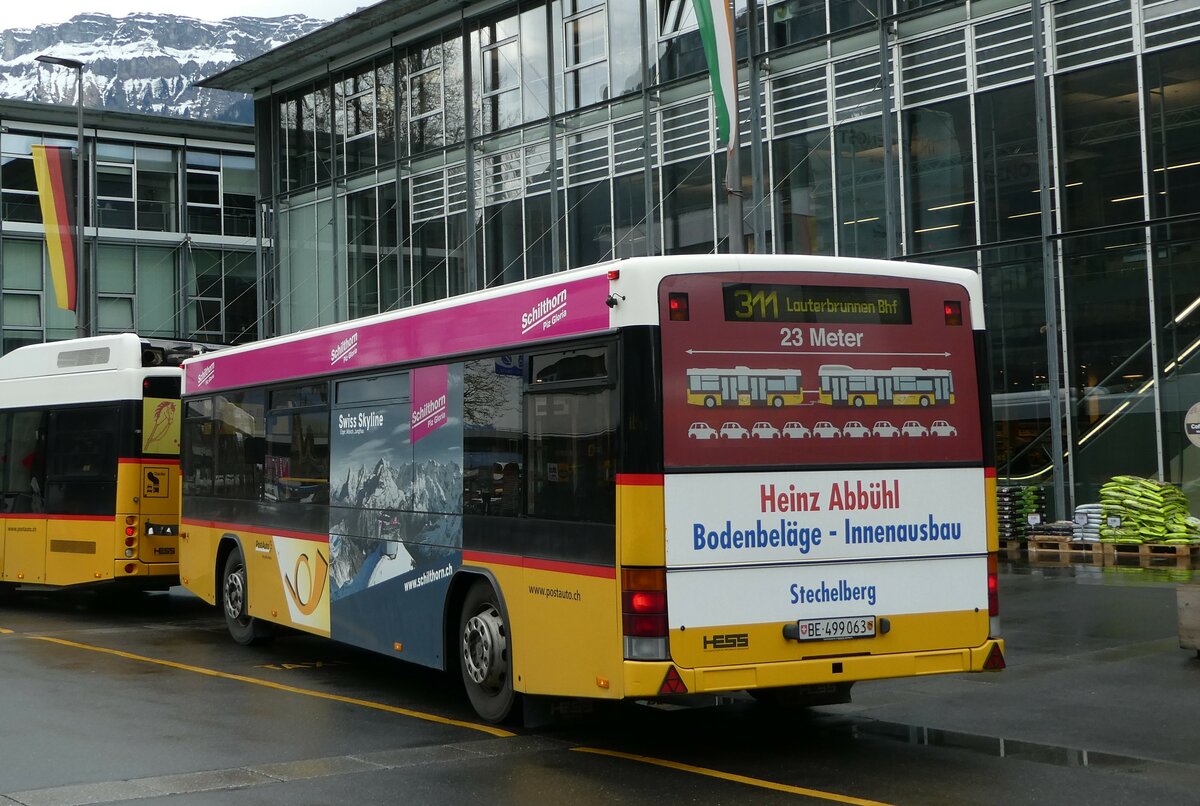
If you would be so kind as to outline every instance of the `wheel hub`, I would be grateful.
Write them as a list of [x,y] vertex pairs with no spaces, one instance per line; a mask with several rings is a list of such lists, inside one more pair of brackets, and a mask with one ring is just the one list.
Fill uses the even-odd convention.
[[245,601],[245,587],[244,570],[240,569],[236,572],[228,575],[225,581],[224,592],[224,607],[226,615],[232,620],[240,620],[243,614]]
[[492,689],[499,687],[507,673],[506,651],[507,645],[503,622],[494,607],[488,607],[471,617],[465,624],[462,639],[462,649],[465,671],[475,684]]

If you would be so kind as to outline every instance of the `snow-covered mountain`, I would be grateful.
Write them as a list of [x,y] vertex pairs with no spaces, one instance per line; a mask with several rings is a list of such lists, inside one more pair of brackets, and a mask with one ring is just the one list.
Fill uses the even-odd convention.
[[270,18],[234,17],[216,23],[178,15],[142,13],[119,17],[98,13],[79,14],[66,23],[0,31],[0,97],[42,103],[75,104],[75,70],[36,62],[35,57],[41,53],[84,62],[84,104],[88,108],[248,123],[252,120],[250,97],[243,94],[197,88],[194,83],[329,24],[300,14]]

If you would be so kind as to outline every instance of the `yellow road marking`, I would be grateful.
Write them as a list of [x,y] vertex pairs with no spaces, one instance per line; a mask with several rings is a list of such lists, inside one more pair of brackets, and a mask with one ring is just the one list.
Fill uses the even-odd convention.
[[0,634],[13,634],[13,630],[4,628],[0,628]]
[[586,747],[573,747],[574,751],[606,756],[628,760],[710,777],[756,787],[859,806],[889,806],[885,803],[774,782],[666,760],[603,749]]
[[354,705],[432,722],[474,730],[505,738],[517,735],[507,730],[487,725],[462,721],[399,707],[296,687],[255,678],[136,654],[47,636],[32,636],[28,638],[111,655],[123,658],[167,667],[213,677],[247,683],[286,692]]

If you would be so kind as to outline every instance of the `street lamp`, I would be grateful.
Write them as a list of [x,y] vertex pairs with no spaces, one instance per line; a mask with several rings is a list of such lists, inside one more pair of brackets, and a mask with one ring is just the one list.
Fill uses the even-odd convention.
[[87,276],[84,267],[83,235],[84,231],[84,134],[83,111],[83,63],[73,59],[42,54],[35,57],[38,62],[70,68],[76,71],[77,140],[78,162],[76,177],[76,195],[75,270],[77,286],[76,303],[76,336],[83,337],[94,335],[96,312],[93,302],[94,279]]

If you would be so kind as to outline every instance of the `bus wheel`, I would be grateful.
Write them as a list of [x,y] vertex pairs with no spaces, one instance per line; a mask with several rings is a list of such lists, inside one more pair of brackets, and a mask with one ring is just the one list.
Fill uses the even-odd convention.
[[784,405],[784,401],[782,397],[777,397],[773,398],[772,405],[776,408],[780,408]]
[[247,580],[244,560],[240,549],[235,549],[227,557],[222,578],[221,600],[228,631],[236,642],[243,645],[250,645],[260,641],[266,637],[265,626],[257,619],[248,615]]
[[920,407],[925,408],[929,406],[931,402],[927,396],[922,396],[920,399]]
[[860,396],[853,397],[853,406],[856,408],[861,408],[864,406],[865,402],[864,398]]
[[500,609],[497,596],[489,584],[481,581],[473,584],[466,594],[460,617],[459,633],[460,664],[464,686],[473,708],[482,719],[495,723],[503,721],[510,713],[517,699],[512,684],[508,629]]
[[712,408],[716,406],[716,401],[714,397],[710,396],[706,396],[704,400],[704,406],[707,408]]

